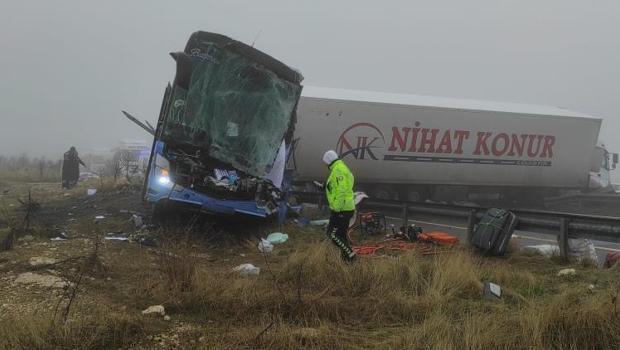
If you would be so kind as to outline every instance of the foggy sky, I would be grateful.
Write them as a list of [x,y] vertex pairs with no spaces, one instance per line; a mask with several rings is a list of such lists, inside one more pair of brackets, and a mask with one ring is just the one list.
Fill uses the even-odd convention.
[[620,142],[615,133],[620,127],[618,88],[620,80],[619,1],[532,0],[374,1],[369,6],[358,0],[277,1],[273,0],[245,1],[224,0],[218,1],[12,1],[2,0],[0,7],[0,155],[25,153],[57,158],[72,144],[81,149],[114,146],[121,139],[148,140],[146,133],[122,117],[119,110],[124,109],[143,119],[156,121],[165,84],[174,77],[174,64],[167,52],[182,50],[190,34],[197,30],[215,31],[248,43],[256,40],[255,46],[303,72],[306,85],[311,85],[560,106],[604,118],[601,138],[611,150],[620,151]]

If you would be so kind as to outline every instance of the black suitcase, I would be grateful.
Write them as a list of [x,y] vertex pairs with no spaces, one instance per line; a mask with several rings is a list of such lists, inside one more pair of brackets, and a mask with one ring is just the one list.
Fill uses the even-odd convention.
[[495,255],[500,256],[505,254],[511,237],[517,224],[517,219],[516,215],[509,211],[503,209],[491,208],[483,215],[481,220],[476,226],[470,238],[470,244],[479,249],[484,255]]

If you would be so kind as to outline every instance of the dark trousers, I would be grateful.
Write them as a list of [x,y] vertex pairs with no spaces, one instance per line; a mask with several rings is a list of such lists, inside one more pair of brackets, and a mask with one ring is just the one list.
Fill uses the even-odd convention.
[[351,211],[346,211],[344,212],[332,212],[328,223],[326,234],[341,251],[343,259],[348,260],[352,260],[355,256],[348,239],[347,233],[349,226],[349,222],[355,212]]

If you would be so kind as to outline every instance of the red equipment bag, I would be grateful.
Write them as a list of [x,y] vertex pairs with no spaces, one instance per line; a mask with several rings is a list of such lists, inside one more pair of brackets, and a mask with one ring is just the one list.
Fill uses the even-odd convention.
[[615,265],[616,264],[620,263],[620,252],[611,252],[606,255],[606,258],[604,266],[608,268],[609,268]]
[[432,232],[426,232],[418,234],[418,239],[423,241],[432,242],[441,245],[454,245],[459,243],[459,238],[455,236],[449,234],[445,232],[437,231]]

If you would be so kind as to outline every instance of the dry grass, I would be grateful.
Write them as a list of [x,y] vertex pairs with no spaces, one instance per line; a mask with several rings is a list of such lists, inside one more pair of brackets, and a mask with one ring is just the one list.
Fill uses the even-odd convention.
[[[217,349],[530,349],[620,349],[620,309],[613,300],[618,298],[620,266],[603,272],[590,266],[575,265],[578,274],[571,278],[556,277],[557,270],[567,267],[556,261],[514,252],[506,259],[481,258],[464,249],[429,257],[410,252],[388,257],[359,259],[354,265],[342,262],[335,248],[323,240],[322,232],[286,226],[280,230],[290,235],[290,241],[276,247],[274,253],[266,257],[257,252],[255,240],[239,244],[238,239],[219,245],[206,238],[192,237],[186,232],[160,232],[163,245],[156,249],[143,248],[131,243],[108,242],[102,246],[101,257],[108,271],[94,280],[87,279],[66,324],[53,324],[47,311],[7,318],[0,314],[0,349],[108,349],[129,348],[136,349],[175,348],[146,337],[169,333],[179,334],[180,348]],[[121,196],[131,184],[107,182],[81,185],[68,196],[53,200],[44,198],[43,210],[51,211],[40,220],[54,217],[75,205],[71,198],[78,198],[84,206],[97,206],[96,211],[114,213],[126,208],[131,195]],[[94,210],[79,212],[84,217],[72,227],[75,232],[86,236],[93,232],[129,232],[134,228],[123,215],[111,216],[97,224],[93,223]],[[502,286],[503,294],[501,300],[483,300],[482,295],[483,282],[492,281]],[[139,311],[153,304],[163,304],[173,320],[142,316]],[[262,268],[258,277],[242,277],[231,268],[243,262],[250,262]],[[257,225],[248,229],[253,235],[271,232],[272,228]],[[85,197],[86,186],[98,187],[98,196]]]
[[61,175],[60,170],[52,169],[46,169],[42,177],[38,169],[32,168],[22,168],[20,169],[0,169],[0,178],[2,178],[2,182],[8,183],[15,182],[23,183],[34,182],[56,182],[60,183],[61,179]]
[[[197,327],[183,335],[184,345],[202,349],[387,349],[400,348],[423,349],[604,349],[620,347],[620,316],[614,310],[610,294],[618,286],[612,273],[580,269],[576,279],[564,280],[554,275],[558,267],[546,260],[547,268],[535,267],[540,258],[516,255],[506,260],[482,259],[464,250],[428,258],[410,252],[394,257],[362,259],[354,264],[343,263],[333,248],[325,243],[304,243],[288,256],[271,256],[261,264],[262,270],[258,277],[242,277],[231,271],[229,264],[217,263],[207,266],[195,258],[194,244],[166,245],[155,257],[156,268],[152,271],[158,281],[148,281],[155,291],[143,295],[143,305],[163,303],[174,318]],[[29,349],[73,348],[83,349],[131,347],[152,348],[144,336],[161,327],[161,321],[140,317],[138,310],[109,312],[83,309],[75,314],[66,325],[54,325],[34,316],[0,323],[0,344],[6,348]],[[492,280],[502,285],[505,295],[500,301],[482,300],[482,281]],[[593,278],[598,280],[597,292],[591,293],[584,287]],[[136,285],[148,282],[135,280]],[[137,260],[148,257],[136,255]],[[262,258],[257,254],[252,259]]]
[[[485,262],[463,250],[429,259],[410,253],[395,258],[369,259],[350,265],[342,262],[330,247],[324,244],[314,244],[293,254],[271,276],[264,268],[259,278],[242,278],[228,271],[200,270],[195,276],[191,293],[184,296],[185,310],[216,325],[218,334],[209,330],[205,348],[251,348],[292,349],[307,346],[319,349],[387,348],[486,349],[510,348],[521,349],[589,349],[612,348],[620,346],[620,319],[610,307],[610,300],[607,293],[591,295],[583,289],[554,280],[553,275],[542,275],[513,266],[504,261]],[[484,301],[481,297],[483,280],[493,280],[504,287],[505,297],[499,301]],[[549,283],[562,284],[561,293],[555,293]]]
[[107,310],[102,308],[89,309],[80,311],[82,315],[72,319],[65,324],[50,321],[51,318],[42,318],[40,314],[34,315],[25,315],[15,319],[0,321],[0,349],[51,349],[116,349],[130,344],[131,341],[144,332],[143,320],[135,316],[131,316],[127,313]]

